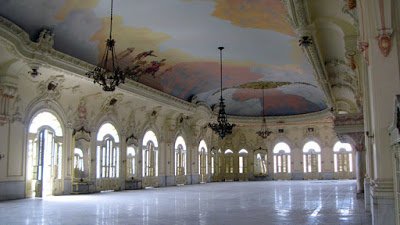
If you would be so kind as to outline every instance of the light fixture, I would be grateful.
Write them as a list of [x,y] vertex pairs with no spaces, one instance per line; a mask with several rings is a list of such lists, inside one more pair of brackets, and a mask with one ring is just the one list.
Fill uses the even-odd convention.
[[260,130],[256,132],[257,134],[258,135],[264,139],[266,139],[272,132],[268,130],[266,122],[265,113],[265,107],[264,90],[264,86],[262,89],[262,97],[263,105],[262,103],[263,111],[262,109],[263,115],[263,122]]
[[209,123],[209,127],[223,139],[226,135],[228,135],[232,133],[232,128],[236,125],[234,124],[230,124],[227,120],[227,115],[225,111],[225,107],[224,100],[222,96],[222,51],[225,47],[217,47],[220,51],[220,96],[219,111],[217,121],[217,123]]
[[125,82],[125,77],[137,81],[143,75],[151,75],[155,78],[155,75],[165,63],[165,58],[159,61],[155,60],[145,60],[149,57],[157,57],[152,53],[155,51],[149,50],[138,54],[132,58],[128,57],[132,54],[134,48],[129,48],[123,52],[124,56],[120,58],[125,59],[121,64],[128,64],[127,66],[123,65],[123,69],[120,68],[117,61],[118,58],[115,51],[115,41],[112,37],[113,13],[113,0],[111,0],[110,21],[110,28],[109,37],[106,42],[106,48],[103,56],[100,62],[93,70],[86,73],[89,78],[94,78],[93,82],[101,85],[104,91],[114,91],[119,84]]
[[115,49],[115,41],[112,37],[113,8],[113,0],[111,0],[111,6],[110,15],[111,13],[110,22],[110,28],[109,37],[106,42],[106,48],[100,64],[94,68],[95,69],[86,73],[89,78],[93,77],[94,83],[98,83],[102,86],[104,91],[114,91],[116,87],[121,83],[124,83],[125,79],[125,75],[123,71],[119,67],[117,63]]

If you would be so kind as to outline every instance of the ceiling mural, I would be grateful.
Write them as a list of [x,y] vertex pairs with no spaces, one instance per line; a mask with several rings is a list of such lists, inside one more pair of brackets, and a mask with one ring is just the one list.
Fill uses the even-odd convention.
[[[116,48],[122,61],[128,62],[127,58],[132,57],[144,51],[153,50],[157,60],[166,59],[161,73],[155,77],[147,77],[138,81],[187,101],[194,98],[211,106],[218,104],[220,79],[219,68],[219,46],[224,46],[223,59],[223,95],[226,100],[228,114],[244,116],[260,116],[262,112],[262,89],[265,88],[265,111],[268,116],[294,115],[319,111],[326,108],[325,97],[313,76],[313,70],[303,55],[292,29],[287,21],[285,8],[280,0],[114,0],[114,11],[113,36],[116,41]],[[94,64],[98,63],[105,47],[105,41],[108,37],[110,5],[110,0],[17,0],[1,0],[0,15],[14,22],[29,33],[32,40],[36,40],[40,30],[47,27],[55,33],[55,49]]]

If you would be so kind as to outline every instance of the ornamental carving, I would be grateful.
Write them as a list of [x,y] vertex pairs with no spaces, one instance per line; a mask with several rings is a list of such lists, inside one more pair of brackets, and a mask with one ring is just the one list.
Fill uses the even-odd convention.
[[64,76],[63,75],[59,75],[57,76],[51,76],[48,80],[44,81],[41,81],[37,87],[37,90],[39,94],[40,98],[48,100],[59,100],[61,96],[61,90],[63,90],[64,89],[63,84],[65,80]]
[[390,33],[385,30],[384,30],[377,36],[378,44],[379,48],[384,57],[387,57],[389,54],[392,46],[392,42],[391,31]]

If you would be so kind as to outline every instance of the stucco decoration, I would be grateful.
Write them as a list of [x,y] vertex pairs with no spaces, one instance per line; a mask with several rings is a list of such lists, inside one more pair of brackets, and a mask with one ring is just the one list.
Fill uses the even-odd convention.
[[[261,97],[253,94],[253,89],[240,86],[245,84],[259,81],[285,83],[289,84],[272,88],[266,95],[266,100],[275,106],[267,108],[267,113],[272,116],[295,115],[320,111],[327,108],[325,96],[314,76],[312,67],[297,44],[296,32],[289,23],[285,5],[282,1],[270,0],[251,1],[243,0],[202,1],[160,0],[143,1],[133,0],[120,2],[114,5],[115,19],[113,28],[118,54],[123,62],[129,61],[132,57],[125,57],[127,53],[135,53],[146,52],[165,60],[160,76],[140,78],[139,82],[189,102],[194,98],[211,106],[218,102],[219,78],[219,67],[217,47],[223,44],[227,51],[224,55],[224,94],[228,114],[240,116],[259,116],[262,111]],[[50,3],[44,0],[23,0],[19,1],[5,1],[0,9],[0,15],[15,23],[28,33],[31,40],[38,41],[38,48],[52,53],[53,49],[93,64],[97,64],[104,50],[104,42],[107,37],[109,2],[105,0],[94,0],[78,3],[74,0],[57,0]],[[40,13],[32,13],[32,8],[40,8]],[[305,12],[298,10],[299,15]]]
[[37,90],[39,98],[44,99],[52,100],[56,100],[56,101],[60,99],[62,90],[64,89],[63,86],[64,80],[65,82],[65,77],[62,75],[58,75],[56,76],[52,76],[46,80],[44,81],[39,82],[38,87],[37,85]]

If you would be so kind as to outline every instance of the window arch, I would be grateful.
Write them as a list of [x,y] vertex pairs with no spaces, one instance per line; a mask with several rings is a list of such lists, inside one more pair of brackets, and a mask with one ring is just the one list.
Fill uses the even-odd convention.
[[147,177],[158,176],[158,142],[155,133],[150,130],[145,133],[145,134],[143,138],[142,147],[143,145],[142,155],[143,177]]
[[303,169],[304,173],[319,172],[321,172],[321,149],[319,145],[314,141],[308,141],[303,147]]
[[239,173],[242,174],[242,173],[246,174],[247,172],[247,167],[248,155],[248,151],[244,149],[241,149],[239,152]]
[[53,129],[56,136],[63,136],[63,133],[61,125],[58,119],[51,113],[46,111],[40,113],[34,117],[29,127],[29,133],[37,133],[40,128],[45,126],[50,127]]
[[97,136],[97,173],[96,177],[99,179],[104,178],[119,178],[119,166],[120,162],[119,151],[119,141],[120,141],[118,133],[114,126],[110,123],[104,123],[99,129]]
[[175,176],[184,175],[186,175],[186,145],[184,140],[182,136],[178,136],[175,143]]
[[289,145],[283,142],[278,142],[275,146],[273,150],[274,171],[274,173],[291,173],[291,159],[290,161],[291,156],[290,155],[291,151]]
[[224,156],[225,160],[225,173],[228,174],[233,174],[233,160],[234,162],[233,155],[233,151],[229,149],[228,149],[224,152],[225,158]]
[[136,176],[136,151],[134,147],[133,146],[129,146],[128,148],[127,146],[127,161],[126,159],[127,165],[127,174],[126,176],[127,178],[130,177],[132,178]]
[[207,146],[204,140],[201,140],[198,148],[199,154],[198,158],[199,160],[198,164],[199,168],[199,174],[202,175],[208,174],[208,153]]
[[[61,179],[62,173],[63,131],[61,124],[58,119],[53,113],[47,111],[43,111],[34,116],[29,125],[27,160],[27,195],[30,196],[41,197],[53,194],[53,184],[56,179]],[[41,187],[35,187],[33,180],[41,181]]]
[[346,143],[343,143],[339,141],[334,145],[333,152],[334,150],[334,172],[353,172],[353,171],[352,148],[350,144]]

